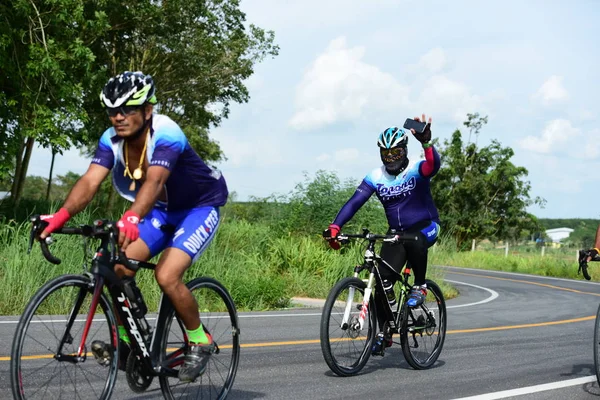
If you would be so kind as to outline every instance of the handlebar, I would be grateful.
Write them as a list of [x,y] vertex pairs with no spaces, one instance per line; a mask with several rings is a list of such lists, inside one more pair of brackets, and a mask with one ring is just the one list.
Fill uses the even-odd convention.
[[[112,261],[123,265],[129,269],[136,271],[141,267],[137,263],[131,262],[117,245],[117,240],[119,236],[119,230],[114,221],[108,220],[95,220],[92,225],[81,225],[78,227],[64,227],[53,232],[53,234],[79,235],[84,237],[109,241],[110,246],[113,250],[112,257]],[[54,241],[51,236],[41,240],[40,235],[48,225],[48,222],[42,220],[38,214],[31,217],[32,225],[27,253],[31,252],[34,240],[37,240],[40,244],[42,252],[47,261],[57,265],[61,263],[60,259],[52,254],[48,246]]]
[[348,234],[340,232],[337,236],[335,240],[343,244],[348,243],[350,239],[356,238],[357,239],[364,239],[370,242],[375,242],[379,240],[386,242],[395,243],[407,241],[416,241],[420,238],[416,234],[398,233],[384,234],[386,235],[376,234],[370,233],[368,229],[364,228],[362,233],[356,234]]

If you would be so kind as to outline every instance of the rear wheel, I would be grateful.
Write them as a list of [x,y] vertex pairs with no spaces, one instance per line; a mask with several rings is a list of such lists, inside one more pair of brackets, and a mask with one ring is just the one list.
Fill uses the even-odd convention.
[[[371,298],[369,302],[367,311],[362,309],[366,284],[358,278],[351,277],[342,279],[331,290],[326,301],[322,314],[320,330],[320,339],[323,356],[330,369],[339,376],[348,376],[356,374],[364,367],[370,356],[377,325],[375,303]],[[361,312],[366,313],[362,329],[359,323],[359,316]],[[348,320],[344,322],[344,315],[348,310]]]
[[401,329],[400,333],[402,349],[406,360],[414,369],[425,369],[430,367],[438,358],[440,354],[444,343],[446,331],[446,310],[445,301],[441,290],[437,284],[432,281],[427,280],[428,293],[425,302],[420,306],[412,308],[408,307],[405,301],[402,306],[401,313]]
[[594,338],[594,343],[593,347],[594,353],[594,361],[596,377],[600,386],[600,305],[597,312],[595,323]]
[[[102,294],[86,339],[81,360],[76,357],[86,322],[86,317],[92,305],[93,286],[90,277],[83,275],[63,275],[47,283],[32,297],[20,319],[13,341],[11,357],[11,383],[14,399],[46,399],[70,398],[109,399],[112,392],[118,371],[118,356],[116,332],[116,321],[107,297]],[[105,365],[100,365],[90,353],[91,345],[94,340],[100,340],[108,344],[114,355]]]
[[238,367],[240,346],[239,338],[240,334],[236,309],[231,297],[225,288],[214,279],[203,277],[193,280],[187,284],[198,304],[203,327],[212,337],[217,346],[216,351],[211,356],[204,373],[191,383],[180,382],[177,376],[180,367],[183,363],[185,352],[187,348],[187,337],[184,324],[177,318],[174,309],[168,316],[163,337],[161,364],[168,371],[166,375],[160,375],[160,384],[164,397],[168,399],[192,398],[197,399],[225,399],[232,387]]

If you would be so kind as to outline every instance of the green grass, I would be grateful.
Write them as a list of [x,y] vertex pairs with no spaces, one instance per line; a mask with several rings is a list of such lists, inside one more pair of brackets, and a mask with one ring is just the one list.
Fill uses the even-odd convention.
[[[265,310],[289,306],[291,298],[295,296],[325,298],[337,280],[352,275],[354,266],[362,262],[364,244],[354,243],[338,251],[331,250],[319,235],[307,236],[278,234],[268,225],[224,218],[214,241],[209,248],[186,273],[186,279],[201,276],[210,276],[220,281],[230,292],[239,310]],[[0,315],[20,314],[31,297],[45,282],[59,275],[81,273],[84,259],[82,240],[75,236],[56,235],[51,251],[64,261],[59,265],[52,265],[44,259],[37,243],[30,255],[26,254],[30,223],[10,223],[0,224]],[[447,299],[459,294],[452,286],[444,282],[444,270],[434,265],[447,265],[520,272],[550,276],[577,278],[574,251],[572,257],[549,255],[542,257],[536,254],[524,254],[504,256],[502,251],[454,252],[451,241],[444,239],[432,248],[427,276],[441,285]],[[149,310],[156,311],[161,292],[155,281],[152,271],[144,270],[138,273],[137,280],[146,300]],[[88,223],[93,219],[90,213],[83,213],[76,217],[72,224]],[[590,271],[595,280],[600,278],[592,263]]]

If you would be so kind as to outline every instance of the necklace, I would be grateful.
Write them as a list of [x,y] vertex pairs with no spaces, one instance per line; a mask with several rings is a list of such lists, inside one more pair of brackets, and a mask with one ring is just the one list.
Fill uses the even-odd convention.
[[129,142],[125,141],[125,161],[126,167],[124,171],[124,176],[128,176],[132,181],[129,187],[129,191],[135,191],[136,181],[143,177],[143,170],[142,168],[144,160],[147,145],[148,137],[148,131],[147,131],[143,149],[140,158],[138,167],[133,171],[133,175],[130,171],[128,163],[128,143]]

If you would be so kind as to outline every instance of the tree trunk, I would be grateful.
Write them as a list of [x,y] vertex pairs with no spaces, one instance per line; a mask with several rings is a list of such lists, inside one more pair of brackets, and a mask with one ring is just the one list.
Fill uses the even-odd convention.
[[11,198],[14,202],[16,198],[17,193],[17,189],[20,183],[19,181],[21,173],[23,152],[25,148],[25,137],[20,142],[18,151],[17,151],[15,163],[15,171],[13,176],[13,180],[11,188]]
[[53,169],[55,161],[56,152],[54,148],[52,150],[52,156],[50,169],[46,194],[46,202],[48,202],[49,201],[51,188],[52,182]]
[[20,201],[24,185],[24,183],[34,144],[36,140],[32,137],[28,137],[26,141],[25,149],[25,153],[22,160],[22,164],[20,169],[18,179],[19,183],[16,189],[16,192],[13,198],[15,207],[17,207]]

